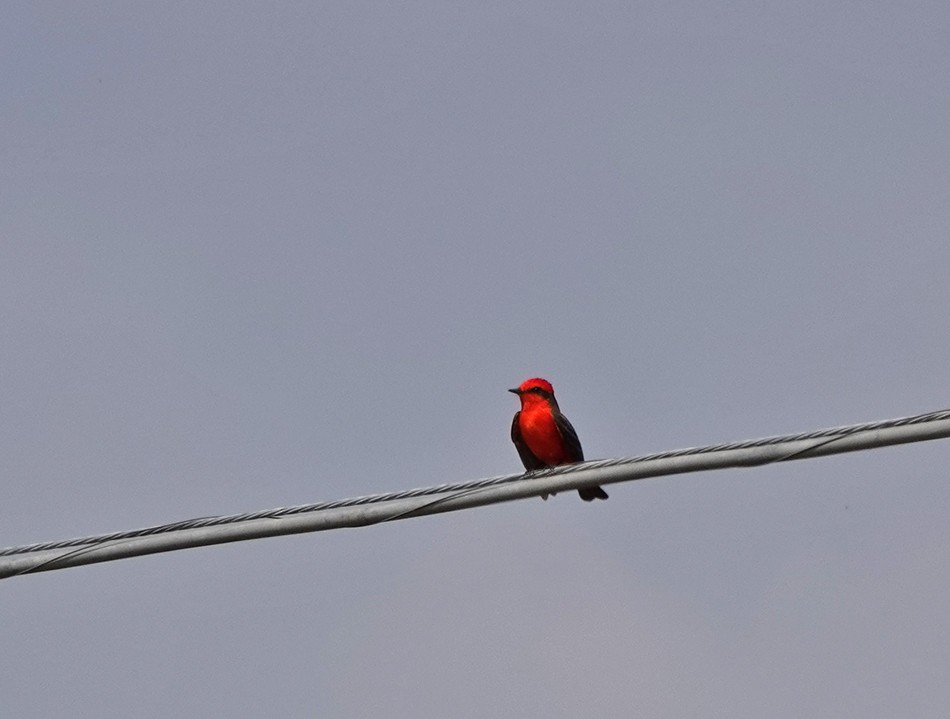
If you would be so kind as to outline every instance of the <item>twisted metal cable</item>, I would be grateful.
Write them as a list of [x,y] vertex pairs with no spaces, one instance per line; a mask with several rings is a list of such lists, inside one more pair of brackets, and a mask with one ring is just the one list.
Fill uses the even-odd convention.
[[195,528],[239,523],[260,519],[271,519],[331,509],[379,503],[402,499],[457,492],[491,486],[522,478],[524,473],[516,475],[505,475],[468,482],[449,484],[336,500],[228,515],[203,517],[144,528],[78,538],[11,547],[0,549],[0,557],[44,551],[96,545],[114,541],[155,535]]
[[[57,550],[80,550],[110,543],[195,529],[243,523],[263,519],[277,519],[334,509],[363,506],[421,497],[435,497],[426,506],[478,490],[523,480],[527,476],[523,473],[503,475],[471,481],[335,500],[229,515],[202,517],[134,530],[4,548],[0,550],[0,558]],[[801,458],[828,444],[862,432],[924,424],[950,419],[950,409],[906,417],[844,426],[801,433],[660,452],[627,458],[598,460],[532,472],[527,475],[532,478],[548,477],[588,470],[637,464],[675,458],[757,448],[816,439],[816,444],[781,456],[747,464],[765,464]],[[391,515],[376,521],[389,521],[418,513],[418,508]]]
[[758,466],[769,463],[941,438],[950,438],[950,409],[916,416],[775,437],[657,453],[631,458],[597,461],[517,475],[507,475],[468,482],[228,516],[201,518],[133,531],[0,550],[0,579],[4,578],[149,554],[258,538],[367,525],[442,512],[454,511],[532,496],[544,496],[559,491],[674,474],[727,468]]

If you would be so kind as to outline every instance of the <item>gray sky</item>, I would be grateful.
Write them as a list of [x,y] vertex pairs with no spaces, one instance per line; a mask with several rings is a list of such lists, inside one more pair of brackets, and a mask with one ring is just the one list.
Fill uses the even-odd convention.
[[[6,2],[0,27],[0,397],[0,547],[507,473],[521,468],[507,433],[517,400],[504,390],[533,375],[551,379],[591,458],[628,455],[904,415],[950,406],[947,313],[950,302],[950,12],[945,3],[660,3],[246,3]],[[192,550],[0,582],[0,692],[7,717],[327,716],[516,717],[936,717],[950,704],[950,491],[947,444],[937,442],[774,467],[678,477],[611,487],[611,501],[585,505],[573,494],[382,526]]]

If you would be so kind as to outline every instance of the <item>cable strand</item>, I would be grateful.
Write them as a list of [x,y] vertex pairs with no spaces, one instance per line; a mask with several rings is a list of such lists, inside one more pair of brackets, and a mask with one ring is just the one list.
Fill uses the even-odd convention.
[[669,459],[765,447],[817,439],[815,444],[782,455],[746,465],[756,466],[805,457],[817,449],[863,432],[922,424],[950,419],[950,409],[911,416],[831,428],[807,432],[667,451],[626,458],[604,459],[517,474],[502,475],[470,481],[334,500],[229,515],[207,516],[133,530],[18,546],[0,549],[0,558],[64,549],[71,551],[23,572],[32,571],[102,545],[192,529],[243,523],[263,519],[278,519],[333,509],[356,507],[407,499],[433,496],[433,500],[417,507],[367,522],[373,524],[416,515],[424,509],[460,496],[476,493],[480,490],[529,478],[547,477],[591,469],[624,466]]

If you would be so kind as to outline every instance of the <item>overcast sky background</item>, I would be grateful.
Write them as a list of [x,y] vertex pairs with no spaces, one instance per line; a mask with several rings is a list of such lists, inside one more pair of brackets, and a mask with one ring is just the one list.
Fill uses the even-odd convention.
[[[0,18],[0,477],[0,547],[134,528],[178,520],[472,479],[521,469],[507,432],[518,401],[504,390],[533,375],[550,379],[590,458],[619,456],[901,416],[950,406],[950,92],[950,10],[944,2],[663,2],[5,3]],[[950,443],[935,442],[778,466],[612,485],[610,501],[585,505],[574,493],[392,524],[199,549],[12,579],[0,583],[0,693],[5,717],[319,716],[324,717],[878,717],[942,715],[950,703]]]

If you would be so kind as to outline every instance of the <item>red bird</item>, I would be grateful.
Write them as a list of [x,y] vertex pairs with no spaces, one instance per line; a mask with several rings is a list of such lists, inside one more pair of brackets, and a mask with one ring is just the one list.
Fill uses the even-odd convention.
[[[552,385],[544,379],[533,378],[525,381],[517,388],[508,390],[518,395],[521,402],[521,410],[514,415],[511,430],[511,438],[527,471],[584,461],[583,451],[575,430],[566,417],[560,412]],[[607,500],[608,494],[599,486],[580,488],[578,492],[583,501],[591,501],[596,498]]]

